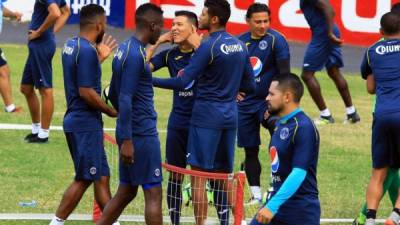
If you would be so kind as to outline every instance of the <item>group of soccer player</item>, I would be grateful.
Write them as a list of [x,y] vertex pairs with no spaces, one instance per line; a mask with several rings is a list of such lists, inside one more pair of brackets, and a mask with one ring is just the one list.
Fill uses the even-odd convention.
[[[126,207],[136,196],[140,185],[144,191],[146,224],[162,224],[162,182],[161,151],[157,128],[157,117],[153,100],[153,87],[173,89],[173,106],[169,117],[166,144],[166,163],[183,168],[190,166],[192,170],[220,173],[232,173],[234,165],[235,143],[244,148],[245,156],[242,166],[246,173],[252,194],[249,204],[260,204],[260,208],[250,224],[288,225],[301,224],[318,225],[321,218],[316,176],[319,148],[319,134],[314,124],[335,123],[333,118],[323,99],[315,73],[325,67],[344,101],[347,123],[356,123],[361,120],[352,102],[347,83],[340,71],[342,66],[340,33],[333,20],[334,12],[328,0],[300,0],[300,6],[312,31],[312,39],[306,51],[301,77],[320,111],[320,117],[314,122],[301,110],[300,103],[304,90],[301,79],[290,71],[290,51],[284,36],[270,27],[270,10],[266,4],[254,3],[247,9],[246,18],[250,30],[237,38],[225,31],[231,12],[228,0],[206,0],[200,17],[189,11],[176,11],[171,30],[161,36],[164,20],[161,8],[149,2],[137,8],[135,16],[136,29],[133,35],[118,45],[113,37],[105,34],[107,23],[104,8],[94,4],[85,5],[80,11],[79,34],[66,42],[62,50],[62,60],[67,108],[63,123],[64,131],[75,169],[75,177],[65,192],[50,225],[62,225],[78,204],[86,190],[93,184],[96,201],[103,212],[98,224],[118,224],[118,218]],[[396,88],[400,79],[400,69],[397,58],[400,53],[400,15],[394,6],[392,11],[381,18],[381,32],[384,38],[369,48],[362,65],[362,75],[367,81],[367,91],[377,95],[372,138],[373,171],[367,194],[367,202],[354,224],[374,224],[379,201],[387,189],[391,190],[394,209],[386,223],[400,225],[400,201],[398,197],[399,135],[397,130],[399,109],[397,103],[400,94]],[[20,87],[27,100],[32,120],[32,131],[25,139],[32,143],[48,142],[49,128],[54,106],[52,88],[52,70],[51,63],[55,50],[54,32],[59,31],[68,18],[70,11],[64,0],[36,0],[28,37],[29,54]],[[116,140],[120,151],[119,184],[116,194],[112,197],[109,186],[110,172],[104,148],[102,114],[116,118]],[[270,132],[271,182],[267,203],[263,204],[260,184],[261,164],[258,157],[261,125]],[[172,172],[168,177],[167,200],[172,224],[180,224],[181,199],[183,176]],[[206,178],[191,177],[192,197],[196,224],[204,225],[207,215]],[[217,214],[222,224],[228,224],[230,211],[229,186],[222,181],[209,181],[211,188],[218,193],[213,195]],[[100,97],[102,72],[101,65],[115,49],[108,97],[113,107],[106,104]],[[3,83],[4,62],[0,61],[0,88],[2,96],[10,91]],[[151,72],[167,67],[170,78],[154,78]],[[173,43],[173,47],[155,54],[157,48],[163,43]],[[21,15],[2,8],[6,15],[20,20]],[[12,104],[5,107],[8,112],[21,110]],[[208,31],[209,37],[205,38],[197,33],[198,29]],[[38,89],[41,96],[41,108],[34,89]]]

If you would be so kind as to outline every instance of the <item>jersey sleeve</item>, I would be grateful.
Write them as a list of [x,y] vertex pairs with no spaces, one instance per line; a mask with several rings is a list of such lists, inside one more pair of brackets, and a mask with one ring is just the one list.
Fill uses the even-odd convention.
[[156,71],[163,67],[167,66],[167,58],[168,52],[171,50],[164,50],[154,56],[150,59],[150,63],[154,66],[154,71]]
[[293,137],[293,150],[292,167],[303,169],[307,171],[312,164],[317,160],[319,143],[319,137],[318,132],[312,122],[299,123]]
[[95,69],[93,68],[98,68],[99,64],[98,56],[96,51],[91,47],[87,46],[83,47],[82,47],[78,50],[77,63],[77,82],[79,87],[93,88],[97,87],[96,77],[94,73],[96,73]]
[[128,55],[125,61],[122,66],[121,82],[120,87],[119,100],[118,98],[119,109],[117,121],[117,124],[120,130],[120,135],[121,139],[126,140],[132,138],[132,100],[137,90],[138,85],[140,76],[143,72],[144,68],[144,58],[141,52],[131,50],[131,51],[127,53]]
[[363,60],[361,64],[361,75],[363,79],[367,79],[368,75],[372,74],[372,70],[370,66],[370,61],[368,53],[368,50],[367,50],[364,55]]
[[276,35],[274,46],[274,54],[276,61],[279,74],[283,74],[290,73],[290,51],[289,46],[285,38],[281,35]]

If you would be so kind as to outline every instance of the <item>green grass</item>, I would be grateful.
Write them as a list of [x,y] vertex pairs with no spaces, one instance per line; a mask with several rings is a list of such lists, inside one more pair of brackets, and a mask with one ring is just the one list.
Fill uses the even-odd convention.
[[[365,188],[369,177],[371,165],[370,155],[371,115],[371,97],[366,93],[364,81],[358,76],[346,76],[353,98],[354,103],[362,117],[362,122],[355,125],[346,125],[340,124],[345,116],[343,103],[332,82],[325,73],[319,73],[318,77],[327,103],[337,122],[335,125],[319,127],[321,139],[319,163],[318,168],[318,180],[323,218],[352,218],[356,215],[361,204],[365,198]],[[52,131],[50,143],[39,145],[26,144],[22,138],[30,131],[20,131],[0,130],[0,213],[54,213],[65,189],[72,180],[74,175],[72,163],[63,133],[58,131]],[[24,98],[19,92],[19,84],[27,54],[27,47],[17,45],[2,45],[12,71],[13,95],[17,104],[24,106],[24,112],[13,116],[0,111],[0,123],[7,123],[30,124],[29,112]],[[61,125],[66,106],[64,97],[63,82],[61,67],[60,51],[58,50],[53,62],[54,75],[55,111],[52,125]],[[165,130],[171,104],[172,96],[170,91],[155,89],[155,102],[158,115],[158,129]],[[262,183],[264,191],[269,181],[269,158],[267,154],[267,146],[270,136],[263,130],[260,158],[263,166]],[[91,213],[93,193],[90,189],[75,212],[80,213]],[[302,102],[302,109],[312,117],[316,117],[318,113],[317,109],[306,92]],[[107,60],[103,65],[103,85],[109,83],[111,72],[111,61]],[[143,201],[140,192],[138,197],[125,212],[129,214],[134,211],[133,205],[143,211]],[[0,221],[0,225],[5,224],[47,224],[42,221]],[[35,208],[20,207],[17,202],[35,200],[39,203]],[[382,205],[379,215],[383,217],[389,213],[390,205],[386,198]],[[235,159],[236,171],[244,157],[243,151],[238,149]],[[104,117],[105,127],[115,127],[115,121]],[[163,153],[165,148],[165,133],[159,133]],[[256,208],[246,210],[247,216],[255,214]],[[167,70],[161,70],[155,76],[166,76]],[[90,224],[81,222],[70,222],[67,224]]]

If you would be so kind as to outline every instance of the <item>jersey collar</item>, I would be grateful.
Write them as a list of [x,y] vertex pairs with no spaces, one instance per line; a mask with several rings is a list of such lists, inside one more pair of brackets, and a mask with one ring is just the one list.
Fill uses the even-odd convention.
[[288,120],[292,118],[299,113],[303,111],[302,110],[301,108],[296,108],[295,110],[288,114],[280,118],[279,122],[282,124],[288,123],[287,122]]

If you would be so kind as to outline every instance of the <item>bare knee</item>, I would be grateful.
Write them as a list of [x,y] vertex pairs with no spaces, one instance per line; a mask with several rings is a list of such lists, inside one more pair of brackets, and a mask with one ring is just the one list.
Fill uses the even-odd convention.
[[21,85],[20,88],[20,92],[26,96],[28,97],[31,96],[35,95],[34,89],[33,86],[29,85]]
[[310,79],[314,78],[314,72],[308,71],[303,71],[301,75],[302,80],[305,82],[309,81]]
[[10,75],[10,71],[8,66],[7,64],[1,67],[0,68],[0,78],[5,79],[9,79]]
[[48,97],[46,98],[52,98],[53,96],[53,89],[51,88],[40,88],[39,91],[41,96],[46,97],[44,98]]

